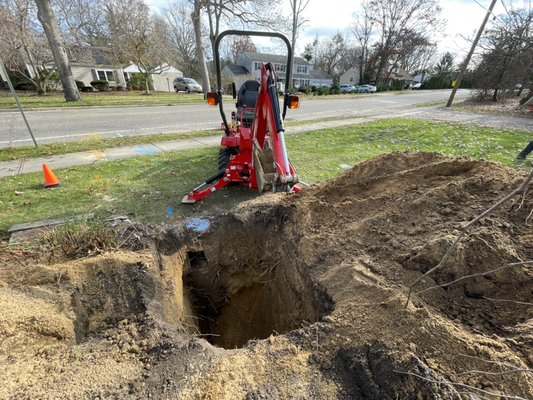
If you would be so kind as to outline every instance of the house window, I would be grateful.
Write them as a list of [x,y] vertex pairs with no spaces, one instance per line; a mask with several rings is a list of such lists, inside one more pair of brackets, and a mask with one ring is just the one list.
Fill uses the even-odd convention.
[[275,70],[277,72],[286,72],[286,65],[284,64],[276,64],[278,63],[274,64]]
[[98,80],[111,81],[115,81],[114,71],[112,70],[93,70],[93,77]]
[[307,66],[299,65],[297,65],[297,73],[305,73],[303,74],[307,73]]
[[261,70],[261,62],[255,62],[254,64],[254,68],[257,72],[257,70]]

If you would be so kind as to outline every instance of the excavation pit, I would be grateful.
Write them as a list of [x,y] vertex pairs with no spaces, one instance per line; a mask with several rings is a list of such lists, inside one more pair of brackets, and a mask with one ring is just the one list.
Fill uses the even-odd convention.
[[330,307],[325,295],[315,288],[308,277],[305,277],[299,267],[281,259],[236,260],[232,265],[211,264],[203,251],[190,251],[185,258],[186,262],[183,268],[183,287],[184,303],[190,304],[193,312],[194,330],[214,345],[229,349],[245,346],[249,340],[265,339],[271,335],[282,334],[320,320]]

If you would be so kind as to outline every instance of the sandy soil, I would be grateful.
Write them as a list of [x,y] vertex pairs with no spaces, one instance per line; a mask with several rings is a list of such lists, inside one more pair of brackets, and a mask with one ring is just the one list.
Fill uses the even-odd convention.
[[295,195],[267,194],[242,205],[230,213],[209,217],[206,231],[194,225],[178,226],[161,233],[148,251],[121,251],[78,260],[44,263],[22,254],[0,256],[0,399],[479,399],[533,399],[533,306],[532,264],[533,257],[532,194],[515,198],[487,217],[464,238],[445,266],[415,285],[412,300],[406,305],[408,285],[437,264],[463,225],[520,184],[524,174],[493,163],[422,153],[394,153],[364,162],[330,182]]

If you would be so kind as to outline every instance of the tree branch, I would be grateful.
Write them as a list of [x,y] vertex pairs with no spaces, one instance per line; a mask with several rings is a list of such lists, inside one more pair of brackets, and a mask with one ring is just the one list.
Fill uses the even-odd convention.
[[459,242],[474,225],[482,219],[498,208],[514,196],[525,191],[533,178],[533,168],[530,173],[519,187],[487,209],[463,227],[459,235],[449,247],[444,255],[438,264],[412,282],[409,286],[409,290],[405,307],[408,306],[414,286],[420,281],[442,267],[446,262],[450,256],[455,250]]
[[446,283],[429,287],[414,293],[416,296],[427,291],[437,288],[441,288],[446,287],[459,282],[470,278],[488,275],[496,272],[505,268],[520,266],[529,265],[533,265],[533,261],[526,261],[522,262],[518,262],[506,264],[497,268],[487,271],[479,273],[467,275]]

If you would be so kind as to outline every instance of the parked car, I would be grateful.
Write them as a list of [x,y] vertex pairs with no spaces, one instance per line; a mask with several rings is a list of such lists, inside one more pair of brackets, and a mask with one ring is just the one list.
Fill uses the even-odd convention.
[[364,84],[356,87],[356,92],[359,93],[373,93],[377,92],[377,90],[376,86],[368,84]]
[[413,90],[416,90],[421,89],[422,83],[417,83],[413,84],[410,88]]
[[355,91],[355,86],[348,84],[341,84],[339,88],[340,93],[354,93]]
[[178,77],[174,79],[174,81],[173,85],[176,92],[183,91],[184,91],[188,93],[193,92],[202,93],[203,91],[202,86],[195,81],[194,79],[190,78],[185,78]]

